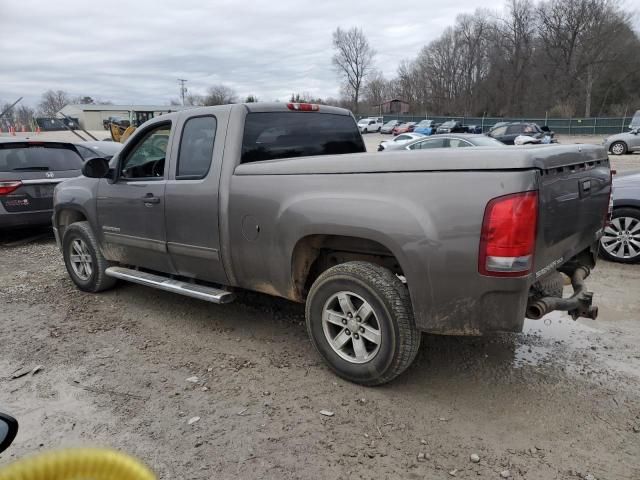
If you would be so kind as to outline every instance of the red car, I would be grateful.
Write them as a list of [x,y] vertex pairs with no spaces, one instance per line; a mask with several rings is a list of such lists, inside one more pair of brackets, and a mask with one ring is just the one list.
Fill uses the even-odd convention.
[[405,122],[407,123],[402,123],[393,128],[391,133],[395,136],[404,133],[413,132],[414,128],[415,128],[416,122]]

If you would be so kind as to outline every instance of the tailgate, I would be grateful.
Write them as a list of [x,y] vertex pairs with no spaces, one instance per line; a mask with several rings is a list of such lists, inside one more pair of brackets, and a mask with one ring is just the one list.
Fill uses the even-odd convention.
[[564,156],[562,162],[550,162],[539,170],[539,198],[540,204],[535,259],[536,278],[544,276],[585,249],[592,248],[595,255],[598,240],[601,235],[607,213],[611,188],[611,179],[609,161],[604,148],[595,152],[590,148],[590,154],[576,150],[573,154]]

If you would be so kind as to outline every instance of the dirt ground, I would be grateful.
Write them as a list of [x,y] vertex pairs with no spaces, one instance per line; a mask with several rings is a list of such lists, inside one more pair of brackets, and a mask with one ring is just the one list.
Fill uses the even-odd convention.
[[[502,478],[501,471],[516,479],[639,479],[640,471],[640,267],[600,262],[588,283],[600,308],[600,319],[575,321],[556,313],[544,321],[527,321],[524,334],[478,338],[423,336],[421,350],[414,365],[397,381],[379,388],[364,388],[339,379],[329,371],[307,340],[302,306],[255,294],[244,294],[234,303],[220,306],[131,284],[97,295],[81,293],[72,285],[52,237],[46,232],[0,233],[0,410],[14,414],[22,426],[14,445],[0,456],[0,465],[48,449],[72,446],[111,446],[140,458],[163,479],[390,479]],[[479,455],[479,463],[470,462],[471,453]],[[322,409],[335,413],[330,417],[319,414]],[[635,165],[640,155],[628,160]]]

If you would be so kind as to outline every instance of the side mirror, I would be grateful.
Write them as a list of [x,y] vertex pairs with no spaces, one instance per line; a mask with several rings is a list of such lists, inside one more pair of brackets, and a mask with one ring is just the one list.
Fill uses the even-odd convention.
[[107,159],[99,157],[89,159],[85,162],[82,168],[82,174],[87,177],[92,178],[102,178],[106,177],[109,172],[109,163]]
[[17,420],[9,415],[0,412],[0,453],[7,449],[11,444],[15,438],[18,431],[18,424]]

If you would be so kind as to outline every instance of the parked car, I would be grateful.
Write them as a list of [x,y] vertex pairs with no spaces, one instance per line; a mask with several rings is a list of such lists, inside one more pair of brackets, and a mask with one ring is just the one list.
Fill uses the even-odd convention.
[[[522,330],[525,315],[536,319],[553,310],[570,311],[574,318],[598,315],[583,282],[596,261],[597,244],[605,217],[591,212],[606,212],[610,193],[609,158],[601,145],[568,145],[537,149],[534,155],[526,148],[422,150],[413,154],[367,152],[354,118],[347,110],[321,105],[290,103],[252,103],[188,109],[149,120],[132,135],[111,166],[105,159],[92,158],[83,165],[84,177],[67,180],[55,189],[54,229],[70,279],[83,291],[98,292],[113,287],[121,279],[217,303],[232,302],[235,289],[253,290],[306,303],[306,327],[314,347],[334,371],[347,380],[369,386],[389,382],[410,366],[418,351],[422,331],[459,335]],[[573,298],[559,299],[557,268],[571,277],[576,290]],[[169,149],[154,146],[153,137],[169,133]],[[266,142],[263,133],[277,126],[287,132]],[[589,196],[580,194],[589,182]]]
[[398,125],[392,129],[392,135],[399,135],[405,133],[412,132],[416,124],[416,122],[406,122],[399,125]]
[[85,161],[91,158],[100,157],[105,158],[109,160],[122,149],[123,144],[118,142],[108,141],[83,141],[75,144],[76,149]]
[[508,145],[514,145],[515,139],[519,136],[528,136],[541,139],[546,135],[551,136],[551,142],[554,142],[554,133],[549,131],[547,127],[546,130],[544,130],[535,123],[523,122],[512,122],[491,130],[487,135]]
[[467,128],[463,126],[461,122],[453,120],[448,120],[450,121],[445,122],[437,128],[436,133],[440,134],[449,133],[465,133]]
[[54,187],[63,180],[81,175],[83,161],[75,146],[69,143],[52,141],[35,141],[17,138],[0,138],[0,228],[47,225],[51,223]]
[[382,121],[378,118],[364,118],[358,121],[358,127],[361,133],[379,132],[383,126]]
[[396,136],[390,140],[386,140],[381,142],[378,147],[378,151],[382,151],[392,147],[394,149],[410,142],[419,138],[423,138],[424,135],[416,133],[405,133]]
[[613,180],[613,193],[612,197],[613,205],[612,219],[609,225],[604,229],[604,233],[601,239],[601,255],[608,260],[625,263],[635,263],[640,262],[640,171],[617,174]]
[[391,142],[386,146],[385,150],[415,150],[437,148],[483,147],[493,147],[504,148],[504,144],[496,140],[483,135],[475,134],[445,134],[415,139],[408,142],[395,143]]
[[466,128],[467,133],[474,134],[482,134],[483,132],[482,126],[480,125],[467,125]]
[[435,133],[436,125],[434,120],[425,119],[416,124],[413,130],[414,133],[419,133],[427,136]]
[[640,151],[640,126],[627,132],[613,135],[604,139],[603,144],[606,150],[615,155],[621,155],[635,152],[636,151]]
[[395,127],[401,123],[399,120],[390,120],[390,121],[384,124],[381,128],[380,133],[385,134],[391,134],[394,127]]

